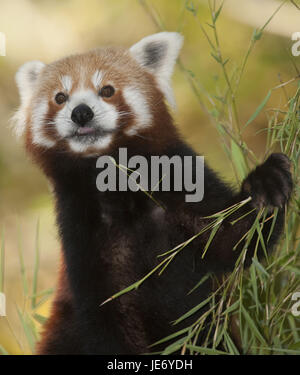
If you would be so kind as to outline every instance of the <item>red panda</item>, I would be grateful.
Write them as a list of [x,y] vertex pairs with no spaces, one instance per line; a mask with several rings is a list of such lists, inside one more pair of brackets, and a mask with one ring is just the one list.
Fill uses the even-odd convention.
[[[173,123],[167,104],[175,105],[171,85],[171,75],[183,41],[181,34],[170,32],[163,32],[146,37],[130,48],[108,47],[66,57],[50,64],[35,61],[24,64],[15,75],[22,103],[16,115],[18,134],[24,137],[27,151],[45,174],[53,186],[58,227],[62,248],[62,262],[56,295],[50,315],[37,348],[37,354],[133,354],[151,352],[150,345],[184,326],[172,326],[172,322],[208,296],[213,288],[209,279],[191,294],[187,294],[207,272],[221,273],[232,269],[242,247],[242,241],[235,252],[233,248],[250,228],[260,207],[268,206],[270,210],[280,207],[276,223],[269,237],[270,221],[263,227],[263,235],[268,242],[269,250],[275,245],[282,230],[284,212],[283,207],[290,197],[292,186],[289,160],[284,154],[273,154],[246,177],[238,193],[223,182],[205,162],[204,175],[204,200],[188,204],[184,198],[185,191],[155,192],[152,199],[141,191],[114,191],[100,192],[96,187],[97,172],[96,164],[98,156],[107,155],[116,158],[119,148],[126,148],[130,156],[141,155],[148,158],[154,155],[181,156],[196,156],[194,151],[184,142]],[[201,256],[208,235],[199,236],[180,253],[160,276],[153,275],[137,289],[100,307],[101,302],[141,278],[157,265],[157,256],[166,250],[171,249],[199,232],[208,222],[207,217],[250,196],[251,200],[237,212],[241,218],[232,225],[225,219],[202,260]],[[254,236],[248,246],[246,264],[250,264],[257,240]]]

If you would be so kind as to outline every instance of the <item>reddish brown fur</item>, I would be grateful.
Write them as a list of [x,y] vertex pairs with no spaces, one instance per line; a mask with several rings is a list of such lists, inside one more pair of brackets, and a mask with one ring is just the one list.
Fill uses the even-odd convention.
[[57,350],[57,336],[61,335],[61,330],[62,322],[68,322],[72,320],[74,312],[73,307],[73,300],[69,285],[65,263],[62,255],[55,298],[52,305],[50,317],[47,321],[43,328],[42,337],[36,348],[36,354],[42,354],[46,352],[46,351],[51,352],[51,347],[53,351]]

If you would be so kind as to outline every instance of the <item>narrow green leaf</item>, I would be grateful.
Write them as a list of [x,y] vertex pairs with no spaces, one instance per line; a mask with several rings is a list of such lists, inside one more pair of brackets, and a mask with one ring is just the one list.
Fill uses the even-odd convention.
[[257,108],[253,115],[250,118],[244,126],[244,129],[255,119],[265,106],[269,100],[272,92],[272,90],[269,90],[266,97],[264,99],[261,103]]
[[220,58],[215,55],[215,54],[211,52],[211,56],[220,64],[222,64],[222,62]]
[[269,273],[266,270],[261,264],[261,263],[258,262],[256,258],[253,257],[252,260],[253,263],[258,270],[268,278],[270,277]]
[[256,325],[254,321],[249,314],[245,308],[241,305],[242,312],[244,317],[252,331],[256,338],[263,344],[267,346],[267,342],[266,341],[260,332]]
[[39,314],[35,313],[33,316],[33,317],[36,321],[42,325],[44,325],[47,320],[47,318]]
[[215,14],[214,13],[213,20],[214,24],[215,24],[220,14],[224,4],[224,0],[221,5]]
[[252,264],[250,268],[250,273],[252,288],[255,302],[256,308],[257,314],[258,312],[259,307],[258,294],[258,290],[257,286],[256,273],[255,266]]
[[199,304],[190,310],[185,314],[175,321],[174,324],[175,325],[179,323],[189,317],[195,313],[203,307],[211,300],[211,296],[210,296],[207,298]]
[[149,346],[150,348],[154,346],[156,346],[162,343],[166,342],[183,334],[184,334],[184,333],[189,331],[189,327],[188,327],[184,329],[183,329],[172,334],[154,343]]
[[229,334],[225,331],[224,332],[224,340],[227,345],[230,352],[230,354],[237,355],[241,354],[239,352],[239,351],[232,340]]
[[260,40],[263,34],[264,33],[260,30],[255,29],[253,33],[252,38],[255,42],[256,41]]
[[17,306],[17,309],[18,315],[22,325],[27,341],[32,352],[32,353],[34,352],[35,344],[35,338],[33,333],[32,328],[27,319],[26,314],[22,314],[19,308]]
[[36,229],[35,249],[35,258],[34,273],[33,277],[32,294],[34,297],[33,296],[31,300],[32,308],[34,309],[36,306],[36,299],[35,295],[37,294],[38,274],[39,268],[40,259],[39,244],[39,235],[40,227],[39,220],[38,218]]
[[18,250],[20,266],[20,270],[22,281],[23,290],[24,296],[27,296],[28,294],[28,284],[27,280],[26,271],[24,260],[22,244],[21,237],[21,229],[19,226],[18,235]]
[[186,345],[186,348],[194,351],[198,353],[212,355],[228,355],[229,353],[222,351],[214,349],[203,347],[191,345]]
[[222,224],[223,220],[222,216],[221,218],[214,227],[211,232],[209,238],[206,243],[201,257],[204,258],[207,251],[211,243],[217,232],[220,227],[220,224]]
[[245,178],[248,172],[247,169],[244,156],[240,146],[236,144],[237,143],[233,140],[231,140],[231,146],[232,160],[233,160],[237,170],[238,176],[241,182]]
[[189,296],[193,291],[194,291],[206,281],[211,275],[211,273],[207,273],[209,274],[204,275],[200,280],[188,293]]

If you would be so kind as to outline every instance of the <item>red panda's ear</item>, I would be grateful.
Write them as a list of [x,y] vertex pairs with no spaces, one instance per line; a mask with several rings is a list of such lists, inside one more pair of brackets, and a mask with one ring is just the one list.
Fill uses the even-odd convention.
[[32,97],[33,92],[39,75],[45,64],[39,61],[32,61],[26,63],[20,67],[15,77],[16,81],[18,87],[21,100],[21,104],[18,110],[12,119],[15,129],[17,135],[20,136],[24,132],[26,121],[26,111]]
[[130,52],[131,54],[139,64],[151,72],[156,78],[162,90],[170,104],[175,105],[171,88],[170,87],[170,79],[178,56],[183,43],[183,37],[181,34],[174,32],[162,32],[151,35],[144,38],[130,48]]
[[42,69],[44,68],[45,64],[39,61],[30,61],[21,66],[15,76],[16,81],[21,99],[22,104],[27,103],[30,99],[32,95],[37,79]]

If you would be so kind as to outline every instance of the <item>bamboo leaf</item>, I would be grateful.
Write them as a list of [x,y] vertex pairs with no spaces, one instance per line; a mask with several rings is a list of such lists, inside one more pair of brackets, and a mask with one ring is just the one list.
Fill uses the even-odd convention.
[[186,345],[186,348],[194,351],[201,354],[216,355],[228,355],[229,353],[222,351],[205,347],[196,346],[192,345]]
[[242,304],[241,306],[242,312],[244,317],[252,331],[255,336],[260,342],[261,343],[267,346],[267,342],[266,341],[260,332],[256,325],[254,321]]
[[175,321],[174,324],[175,325],[179,323],[187,318],[191,316],[201,309],[203,307],[211,300],[211,296],[210,296],[207,298],[199,304],[190,310],[185,314]]
[[244,129],[256,118],[265,106],[269,100],[272,92],[272,90],[269,90],[266,97],[264,99],[250,118],[244,126]]
[[40,259],[39,246],[39,235],[40,227],[39,220],[38,218],[36,229],[35,249],[35,258],[34,273],[33,277],[32,294],[33,296],[31,300],[33,310],[36,306],[36,299],[35,295],[37,294],[37,291],[38,275]]

